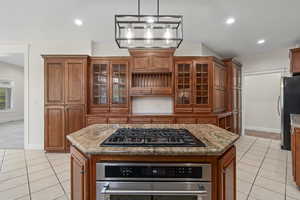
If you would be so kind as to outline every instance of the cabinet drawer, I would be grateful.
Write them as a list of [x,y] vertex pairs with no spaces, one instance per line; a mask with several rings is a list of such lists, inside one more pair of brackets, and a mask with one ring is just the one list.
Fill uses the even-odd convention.
[[115,108],[111,107],[110,110],[111,113],[128,113],[129,109],[127,108]]
[[177,118],[176,121],[177,124],[196,124],[196,118]]
[[109,108],[107,107],[91,107],[89,110],[89,114],[99,114],[108,113],[109,112]]
[[210,108],[200,108],[194,107],[193,110],[194,113],[209,113],[213,110]]
[[128,118],[126,117],[112,117],[108,118],[108,123],[111,124],[126,124],[128,122]]
[[192,113],[193,112],[193,108],[192,107],[180,108],[176,107],[178,108],[175,108],[175,113]]
[[198,124],[212,124],[217,125],[217,121],[216,118],[198,118],[197,121]]
[[151,118],[141,117],[133,117],[129,119],[129,123],[136,124],[151,124]]
[[139,96],[146,95],[150,95],[152,91],[151,88],[131,88],[130,91],[130,95],[133,96]]
[[100,116],[96,117],[92,116],[94,117],[87,117],[87,125],[98,124],[107,124],[107,118],[105,117]]
[[174,120],[175,122],[174,118],[170,117],[155,117],[157,118],[152,118],[152,123],[155,124],[174,124]]
[[154,95],[172,95],[172,88],[152,88],[152,90],[151,94]]

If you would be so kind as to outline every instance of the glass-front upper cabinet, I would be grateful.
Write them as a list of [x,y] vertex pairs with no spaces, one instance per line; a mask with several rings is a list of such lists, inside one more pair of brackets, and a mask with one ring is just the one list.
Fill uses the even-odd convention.
[[127,87],[128,83],[128,63],[126,62],[117,62],[115,61],[111,63],[111,105],[127,105],[128,99],[128,91]]
[[92,67],[91,71],[92,83],[92,87],[91,100],[93,105],[104,106],[109,104],[109,89],[108,91],[109,85],[109,62],[101,61],[103,62],[97,61],[96,61],[90,66]]
[[180,61],[175,63],[175,74],[176,72],[175,79],[175,111],[178,112],[192,112],[192,106],[191,108],[192,100],[192,62],[186,61]]
[[195,88],[194,90],[195,94],[194,96],[195,100],[195,104],[201,105],[205,105],[209,103],[209,82],[208,63],[195,63],[195,82],[194,86]]

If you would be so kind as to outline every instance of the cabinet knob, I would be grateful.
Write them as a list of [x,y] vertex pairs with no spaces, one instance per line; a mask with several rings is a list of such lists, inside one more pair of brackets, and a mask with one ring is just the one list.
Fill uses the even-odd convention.
[[82,170],[81,169],[80,174],[84,174],[85,172],[86,171]]

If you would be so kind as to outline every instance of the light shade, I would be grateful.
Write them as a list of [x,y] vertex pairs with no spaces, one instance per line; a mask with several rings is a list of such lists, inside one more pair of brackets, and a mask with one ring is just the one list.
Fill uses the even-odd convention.
[[129,49],[134,48],[178,48],[183,40],[183,16],[177,15],[115,15],[115,39],[120,49],[121,48]]

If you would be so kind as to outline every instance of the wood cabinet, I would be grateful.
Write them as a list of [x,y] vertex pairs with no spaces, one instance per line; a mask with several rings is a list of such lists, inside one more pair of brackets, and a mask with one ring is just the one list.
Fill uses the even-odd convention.
[[292,172],[294,179],[295,183],[300,187],[300,159],[299,161],[300,153],[300,130],[299,128],[296,128],[292,129],[291,139],[291,143],[292,159]]
[[[65,109],[65,136],[79,130],[84,127],[85,127],[85,106],[83,105],[67,105]],[[67,139],[65,145],[66,152],[70,150],[70,144]]]
[[65,117],[64,110],[65,110],[64,106],[56,105],[58,106],[49,106],[45,107],[45,112],[44,110],[45,115],[44,120],[45,118],[45,123],[44,144],[44,149],[47,151],[64,151],[65,149],[65,140],[66,142],[65,133]]
[[192,92],[193,76],[193,62],[191,61],[179,61],[175,62],[175,109],[174,107],[175,112],[182,113],[189,113],[193,112]]
[[242,115],[242,88],[241,81],[242,77],[241,72],[241,64],[235,60],[231,58],[227,59],[225,59],[224,62],[227,67],[227,76],[228,74],[227,81],[228,86],[227,89],[227,101],[226,106],[228,111],[233,113],[232,120],[232,132],[236,133],[237,134],[241,134],[242,126],[242,121],[241,117]]
[[90,190],[89,183],[89,174],[88,159],[87,159],[78,151],[73,147],[71,149],[71,199],[74,200],[89,200],[89,188]]
[[291,73],[300,73],[300,48],[296,48],[294,49],[290,49],[290,69]]
[[219,195],[220,195],[219,199],[222,200],[236,200],[236,148],[233,146],[232,148],[228,150],[220,160],[219,162],[220,176],[220,180],[219,184],[221,189]]
[[93,58],[89,67],[89,77],[90,81],[89,94],[89,113],[124,113],[128,113],[129,109],[128,90],[128,76],[129,64],[128,59],[114,58]]
[[174,50],[130,50],[131,58],[131,64],[132,62],[130,78],[131,76],[130,91],[130,96],[168,96],[173,95],[173,56]]
[[54,104],[85,104],[86,102],[85,96],[86,90],[86,84],[87,80],[86,75],[87,57],[70,57],[48,56],[44,56],[45,64],[44,74],[45,80],[45,105]]
[[226,68],[220,61],[213,57],[175,57],[175,104],[174,109],[176,113],[202,113],[221,112],[225,111],[226,82]]
[[159,73],[166,72],[173,72],[173,58],[174,50],[170,49],[172,50],[130,50],[132,65],[132,72],[140,73],[144,73],[149,72],[147,73],[156,72],[161,72]]
[[44,60],[45,100],[45,129],[44,136],[45,140],[44,147],[46,151],[64,152],[69,150],[69,144],[66,139],[66,135],[85,127],[85,120],[87,97],[87,56],[71,56],[47,55],[43,55]]

